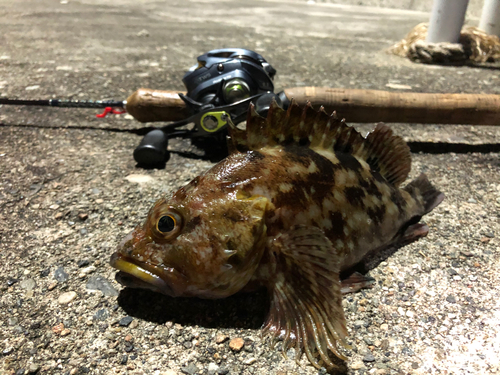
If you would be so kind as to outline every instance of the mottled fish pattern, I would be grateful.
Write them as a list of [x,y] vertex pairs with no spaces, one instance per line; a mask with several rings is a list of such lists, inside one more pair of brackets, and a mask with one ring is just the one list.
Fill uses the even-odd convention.
[[428,229],[419,219],[439,204],[444,196],[432,186],[424,175],[400,189],[410,170],[411,156],[406,143],[381,123],[365,138],[336,117],[308,106],[301,108],[293,102],[286,112],[273,103],[266,119],[260,117],[251,107],[245,131],[231,125],[228,157],[178,191],[170,199],[162,198],[152,207],[144,224],[137,227],[124,239],[111,259],[111,264],[121,271],[116,278],[125,285],[148,288],[173,296],[194,296],[204,298],[224,298],[242,290],[247,291],[264,285],[269,291],[272,305],[263,329],[275,338],[283,340],[283,351],[295,346],[298,359],[304,353],[314,366],[335,367],[331,354],[345,359],[338,346],[346,346],[346,325],[341,303],[343,287],[339,275],[351,272],[355,266],[384,252],[413,241],[427,234]]

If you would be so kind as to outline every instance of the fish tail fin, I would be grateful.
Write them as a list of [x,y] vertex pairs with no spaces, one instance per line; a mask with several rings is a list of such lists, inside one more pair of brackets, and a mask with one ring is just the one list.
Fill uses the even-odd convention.
[[438,190],[431,184],[426,175],[422,173],[421,175],[407,185],[404,189],[406,191],[413,197],[417,199],[421,197],[424,210],[424,214],[427,214],[440,204],[443,200],[445,196],[442,192]]

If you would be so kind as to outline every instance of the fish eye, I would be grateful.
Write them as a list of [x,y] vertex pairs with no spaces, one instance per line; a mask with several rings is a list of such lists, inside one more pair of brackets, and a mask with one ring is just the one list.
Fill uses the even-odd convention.
[[183,219],[182,215],[176,208],[169,206],[165,207],[163,206],[156,212],[152,215],[150,217],[149,225],[151,226],[152,232],[151,232],[157,241],[170,241],[174,239],[182,232],[183,224]]
[[158,231],[162,233],[168,233],[174,230],[176,226],[176,221],[173,215],[166,215],[161,217],[158,221],[157,226]]

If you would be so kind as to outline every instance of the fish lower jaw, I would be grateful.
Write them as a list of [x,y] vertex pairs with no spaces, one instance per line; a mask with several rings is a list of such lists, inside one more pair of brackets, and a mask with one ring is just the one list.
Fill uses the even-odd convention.
[[139,264],[119,253],[114,253],[110,260],[110,265],[120,271],[116,276],[116,281],[126,287],[149,289],[154,291],[174,297],[179,296],[182,292],[171,286],[164,279],[158,275],[158,267],[153,266],[149,266],[145,264]]
[[140,289],[147,289],[157,293],[168,294],[154,285],[123,271],[118,271],[115,276],[115,280],[120,284],[125,287]]

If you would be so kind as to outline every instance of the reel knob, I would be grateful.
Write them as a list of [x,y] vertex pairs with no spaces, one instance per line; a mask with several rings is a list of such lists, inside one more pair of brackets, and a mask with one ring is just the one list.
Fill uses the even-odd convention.
[[250,95],[250,89],[247,83],[240,79],[232,79],[225,83],[223,89],[223,93],[224,99],[226,103],[232,103],[248,98]]
[[168,138],[164,132],[159,129],[155,129],[146,134],[139,145],[134,151],[133,155],[136,162],[141,166],[146,167],[163,166],[170,159],[170,154],[167,150],[168,142]]

